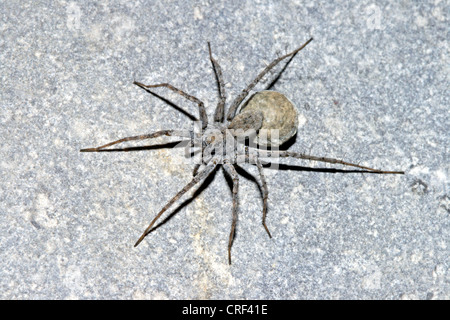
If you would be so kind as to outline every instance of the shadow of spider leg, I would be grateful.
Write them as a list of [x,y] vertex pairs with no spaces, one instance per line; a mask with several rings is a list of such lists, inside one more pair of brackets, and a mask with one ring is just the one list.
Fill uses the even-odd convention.
[[212,159],[210,163],[201,171],[182,189],[167,203],[155,217],[148,226],[135,244],[134,247],[138,246],[143,239],[150,233],[152,228],[156,222],[167,209],[171,206],[181,197],[194,186],[199,182],[208,176],[215,168],[217,164],[217,159]]
[[162,136],[171,136],[185,138],[190,138],[191,136],[190,131],[172,130],[162,130],[149,134],[142,135],[136,136],[132,136],[123,138],[106,144],[98,147],[81,149],[80,152],[97,152],[108,151],[107,147],[124,142],[129,141],[142,140],[156,138]]
[[221,68],[217,61],[212,57],[211,46],[209,41],[208,44],[209,55],[213,68],[214,74],[215,72],[216,81],[218,88],[219,97],[219,101],[216,108],[214,116],[214,122],[223,122],[224,118],[225,108],[225,103],[226,99],[225,94],[225,87]]
[[276,152],[269,152],[269,157],[282,157],[286,158],[288,157],[315,161],[336,164],[341,164],[346,166],[350,166],[358,168],[363,169],[370,172],[382,174],[404,174],[404,171],[388,171],[376,169],[352,163],[347,162],[337,159],[332,158],[320,157],[304,154],[294,152],[286,151],[278,151]]
[[190,101],[191,101],[197,104],[199,108],[200,120],[202,124],[202,129],[206,128],[208,124],[208,120],[206,110],[202,101],[195,97],[190,95],[179,89],[167,83],[158,84],[152,85],[145,85],[136,81],[132,83],[144,89],[148,88],[165,87],[179,94]]
[[259,158],[255,157],[255,162],[259,172],[261,182],[263,197],[263,212],[262,223],[266,231],[270,238],[272,238],[271,234],[266,224],[267,207],[268,195],[269,192],[268,189],[264,173],[263,172],[263,167],[261,162]]
[[[258,169],[261,184],[261,188],[263,199],[263,209],[262,224],[267,233],[270,239],[271,238],[272,238],[271,234],[266,224],[266,219],[268,204],[267,206],[268,200],[268,196],[269,192],[265,176],[263,170],[263,164],[260,159],[255,155],[257,154],[245,154],[244,159],[250,163],[255,164]],[[268,162],[264,162],[265,165]],[[253,150],[254,149],[250,149],[252,152]],[[248,152],[249,148],[247,151]]]
[[313,156],[294,152],[286,151],[272,151],[257,149],[251,149],[252,153],[256,151],[256,154],[245,155],[246,157],[251,163],[255,163],[258,168],[262,186],[263,198],[263,216],[262,223],[270,238],[271,235],[265,222],[266,221],[268,190],[267,186],[263,172],[263,167],[260,158],[287,158],[289,157],[299,159],[309,160],[328,163],[337,164],[359,168],[365,170],[360,172],[366,172],[380,174],[404,174],[404,171],[389,171],[376,169],[356,164],[343,161],[338,159],[322,157]]
[[238,108],[242,102],[248,94],[265,75],[274,67],[280,62],[285,59],[296,54],[301,50],[313,40],[313,38],[311,38],[300,47],[290,53],[287,54],[276,59],[269,64],[250,84],[243,90],[241,94],[236,97],[229,108],[227,115],[227,120],[231,121],[234,117]]
[[223,163],[223,167],[226,171],[231,177],[233,182],[232,197],[233,204],[232,207],[232,222],[231,229],[229,237],[228,250],[228,261],[231,266],[231,249],[234,237],[237,218],[238,199],[239,179],[238,174],[236,170],[233,165],[228,163]]

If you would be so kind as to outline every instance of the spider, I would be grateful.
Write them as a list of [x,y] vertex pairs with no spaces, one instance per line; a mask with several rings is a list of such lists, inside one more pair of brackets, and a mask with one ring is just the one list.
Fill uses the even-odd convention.
[[201,100],[167,83],[147,85],[135,81],[134,84],[155,95],[149,88],[164,87],[180,95],[186,99],[198,105],[201,129],[199,133],[194,130],[164,130],[142,135],[126,137],[95,148],[80,149],[81,152],[95,152],[124,150],[106,149],[111,146],[128,141],[151,139],[163,136],[171,136],[184,139],[183,141],[191,142],[191,147],[197,146],[201,151],[201,161],[195,165],[192,180],[187,184],[170,200],[163,207],[150,223],[135,244],[135,248],[152,231],[156,222],[176,201],[197,184],[205,179],[215,170],[217,166],[221,166],[232,179],[232,222],[228,242],[228,263],[231,264],[231,250],[234,238],[237,219],[239,179],[235,166],[240,163],[251,163],[257,167],[261,184],[263,205],[262,214],[262,224],[269,237],[273,237],[266,224],[268,189],[262,165],[269,163],[268,158],[296,158],[355,167],[364,170],[360,172],[370,172],[382,174],[403,174],[403,171],[384,171],[336,159],[316,156],[294,152],[278,150],[276,147],[284,143],[296,134],[298,125],[296,109],[292,104],[283,94],[273,91],[262,91],[258,92],[243,102],[250,92],[264,76],[283,60],[290,58],[281,71],[275,81],[279,78],[284,70],[297,53],[307,46],[314,38],[310,39],[293,51],[277,58],[264,68],[254,79],[234,100],[230,105],[225,118],[225,87],[221,67],[212,54],[210,43],[208,42],[209,57],[215,76],[218,88],[219,100],[215,109],[212,124],[208,120],[204,104]]

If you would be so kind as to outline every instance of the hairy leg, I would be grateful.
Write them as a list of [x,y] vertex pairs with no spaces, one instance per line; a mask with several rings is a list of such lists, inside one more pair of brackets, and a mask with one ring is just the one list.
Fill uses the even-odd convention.
[[153,226],[156,222],[167,209],[172,205],[182,196],[200,181],[205,178],[213,171],[216,166],[216,162],[211,160],[211,163],[207,165],[205,169],[197,174],[191,181],[172,198],[161,210],[151,222],[145,230],[134,246],[138,246],[139,244],[151,230]]
[[156,138],[162,136],[172,136],[186,138],[191,137],[190,133],[189,131],[173,130],[162,130],[149,134],[142,135],[136,136],[132,136],[123,138],[106,144],[98,147],[92,148],[81,149],[80,152],[99,152],[108,147],[117,144],[128,141],[141,140]]
[[229,164],[230,163],[226,163],[222,165],[224,168],[231,177],[233,182],[232,199],[233,197],[232,216],[232,222],[231,229],[229,237],[228,250],[228,259],[230,266],[231,264],[231,249],[234,237],[237,218],[238,198],[239,178],[237,172],[233,165]]
[[231,105],[227,115],[227,120],[230,121],[233,119],[239,106],[248,94],[265,75],[274,67],[280,62],[285,59],[295,54],[304,48],[307,44],[313,40],[311,37],[307,42],[303,44],[303,45],[292,52],[278,58],[271,62],[252,82],[243,90],[241,94],[237,96]]
[[369,171],[382,174],[404,174],[404,171],[388,171],[376,169],[352,163],[347,162],[337,159],[324,157],[320,157],[304,154],[294,152],[286,151],[272,151],[254,149],[256,150],[260,158],[269,158],[280,157],[289,158],[287,157],[293,158],[309,160],[328,163],[337,164],[342,164],[342,165],[355,167]]
[[202,123],[202,129],[205,129],[207,127],[208,123],[207,115],[204,103],[197,98],[188,94],[181,90],[167,83],[158,84],[152,85],[145,85],[141,83],[135,81],[134,84],[142,88],[148,88],[165,87],[179,94],[190,101],[191,101],[197,104],[199,108],[200,119]]
[[202,164],[196,164],[194,167],[193,172],[193,176],[196,176],[201,165]]
[[219,101],[216,108],[214,116],[214,121],[217,122],[223,122],[224,118],[224,110],[226,97],[225,96],[225,87],[221,68],[217,61],[212,56],[211,47],[209,42],[208,41],[208,46],[210,59],[212,63],[214,72],[215,74],[218,87],[219,97]]
[[263,212],[262,223],[264,227],[270,238],[272,238],[271,233],[270,233],[266,224],[267,205],[268,197],[268,189],[264,173],[263,172],[263,167],[261,162],[258,157],[255,157],[256,166],[257,166],[259,173],[262,187],[263,197]]

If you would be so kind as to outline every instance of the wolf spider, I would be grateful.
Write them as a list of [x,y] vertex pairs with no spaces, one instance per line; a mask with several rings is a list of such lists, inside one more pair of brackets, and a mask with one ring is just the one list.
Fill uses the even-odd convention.
[[[236,97],[229,107],[225,118],[225,88],[221,68],[216,60],[212,56],[210,43],[208,43],[209,56],[214,72],[218,88],[219,100],[216,107],[212,124],[209,123],[204,104],[201,100],[167,83],[147,85],[135,81],[134,84],[151,93],[150,88],[164,87],[171,90],[192,102],[198,105],[201,127],[201,132],[173,130],[164,130],[142,135],[127,137],[93,148],[82,149],[81,152],[96,152],[125,150],[123,149],[106,149],[107,147],[128,141],[150,139],[165,136],[172,136],[190,140],[182,140],[191,143],[191,147],[195,145],[200,146],[202,159],[200,163],[195,164],[192,180],[179,191],[158,213],[134,245],[136,247],[151,231],[157,220],[181,197],[193,187],[212,173],[218,165],[222,165],[224,169],[232,179],[232,221],[228,244],[228,263],[231,264],[231,249],[234,237],[237,218],[239,180],[235,165],[245,162],[256,165],[258,170],[262,188],[263,205],[262,224],[269,237],[272,237],[266,224],[268,189],[262,165],[271,162],[263,159],[271,158],[286,157],[351,166],[364,170],[360,172],[370,172],[384,174],[403,174],[403,171],[383,171],[340,160],[287,151],[261,149],[261,144],[249,144],[249,137],[257,137],[267,125],[264,118],[266,115],[265,111],[258,110],[236,114],[240,106],[243,111],[253,96],[247,100],[246,104],[241,104],[249,93],[264,76],[283,60],[290,58],[278,75],[276,81],[295,55],[314,39],[311,38],[301,46],[293,51],[277,58],[264,68],[260,74]],[[279,141],[272,141],[272,146],[278,146],[295,135],[298,125],[295,107],[289,106],[293,110],[280,116],[287,122],[289,133],[280,138]],[[288,101],[282,94],[271,91],[261,91],[265,92],[274,92],[280,99]],[[271,130],[276,133],[280,128],[271,126]],[[268,108],[279,108],[268,103]],[[262,102],[266,103],[263,95]],[[242,138],[246,139],[244,145]],[[271,145],[270,141],[265,145]]]

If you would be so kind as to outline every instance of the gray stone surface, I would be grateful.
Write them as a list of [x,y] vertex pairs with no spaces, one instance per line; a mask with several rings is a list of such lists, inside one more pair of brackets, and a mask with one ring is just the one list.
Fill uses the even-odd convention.
[[[67,1],[2,1],[0,32],[0,133],[2,140],[0,151],[0,298],[5,299],[397,299],[449,299],[449,209],[449,9],[447,1],[349,1],[344,3],[308,1],[182,1],[140,3],[131,1],[104,1],[98,4]],[[146,83],[170,82],[204,101],[211,116],[218,97],[206,45],[209,40],[224,73],[228,102],[272,59],[304,43],[312,35],[315,40],[296,57],[274,88],[286,94],[300,112],[298,137],[289,150],[339,158],[378,168],[407,171],[404,176],[351,173],[328,173],[294,169],[268,172],[269,202],[268,224],[274,238],[269,239],[261,225],[262,204],[255,167],[243,166],[249,174],[241,178],[238,228],[232,252],[233,264],[227,265],[227,244],[231,218],[231,191],[220,169],[205,189],[134,249],[134,242],[163,205],[191,178],[192,165],[185,164],[182,149],[162,149],[123,153],[79,153],[80,148],[97,146],[121,137],[151,132],[164,128],[189,127],[190,119],[132,84],[136,80]],[[196,106],[163,89],[157,92],[196,115]],[[316,168],[332,166],[297,160],[288,163]]]

